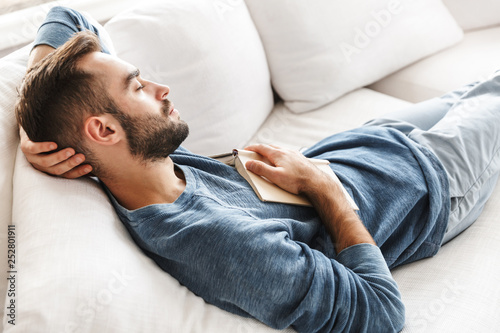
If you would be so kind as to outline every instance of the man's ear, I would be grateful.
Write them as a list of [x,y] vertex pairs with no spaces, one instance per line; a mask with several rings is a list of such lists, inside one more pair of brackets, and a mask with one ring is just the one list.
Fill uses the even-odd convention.
[[121,128],[115,118],[108,114],[97,116],[92,116],[88,118],[85,122],[84,127],[84,132],[88,139],[96,143],[104,145],[111,145],[115,144],[120,141],[121,137],[119,130]]

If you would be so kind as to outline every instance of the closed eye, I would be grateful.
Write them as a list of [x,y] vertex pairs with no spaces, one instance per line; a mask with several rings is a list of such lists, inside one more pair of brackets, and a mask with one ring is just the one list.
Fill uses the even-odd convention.
[[144,88],[145,88],[145,86],[141,84],[136,90],[138,91]]

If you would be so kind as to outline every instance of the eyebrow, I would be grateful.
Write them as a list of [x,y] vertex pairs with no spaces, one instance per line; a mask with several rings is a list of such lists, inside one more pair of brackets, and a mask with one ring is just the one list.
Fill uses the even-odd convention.
[[135,71],[130,72],[127,76],[124,81],[124,90],[128,90],[131,83],[133,79],[134,79],[140,75],[140,70],[138,69],[133,70]]

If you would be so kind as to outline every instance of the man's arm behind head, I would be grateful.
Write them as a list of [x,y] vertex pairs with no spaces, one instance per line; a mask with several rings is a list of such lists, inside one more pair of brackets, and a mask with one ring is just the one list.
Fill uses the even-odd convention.
[[[28,63],[28,72],[49,54],[66,43],[73,35],[79,31],[90,31],[100,37],[98,26],[89,22],[85,16],[78,12],[69,8],[61,7],[57,6],[52,8],[48,13],[43,23],[38,31]],[[37,142],[31,140],[21,126],[20,130],[21,148],[27,159],[36,169],[49,174],[61,176],[67,178],[77,178],[92,172],[92,167],[88,164],[81,164],[85,159],[84,155],[75,151],[74,147],[65,148],[53,141],[45,141]],[[108,48],[101,42],[101,51],[109,53]]]

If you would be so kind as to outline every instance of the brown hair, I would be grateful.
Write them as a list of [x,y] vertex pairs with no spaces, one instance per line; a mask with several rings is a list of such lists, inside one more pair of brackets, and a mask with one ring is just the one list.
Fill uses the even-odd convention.
[[115,114],[119,113],[118,109],[101,82],[91,74],[79,69],[77,65],[79,60],[88,53],[101,51],[100,42],[96,35],[88,31],[78,33],[62,46],[50,54],[28,71],[19,92],[19,98],[16,104],[15,111],[17,120],[32,141],[53,141],[57,143],[59,150],[67,147],[71,147],[85,155],[87,163],[92,164],[94,175],[99,175],[99,165],[83,142],[83,124],[86,116],[108,113]]

